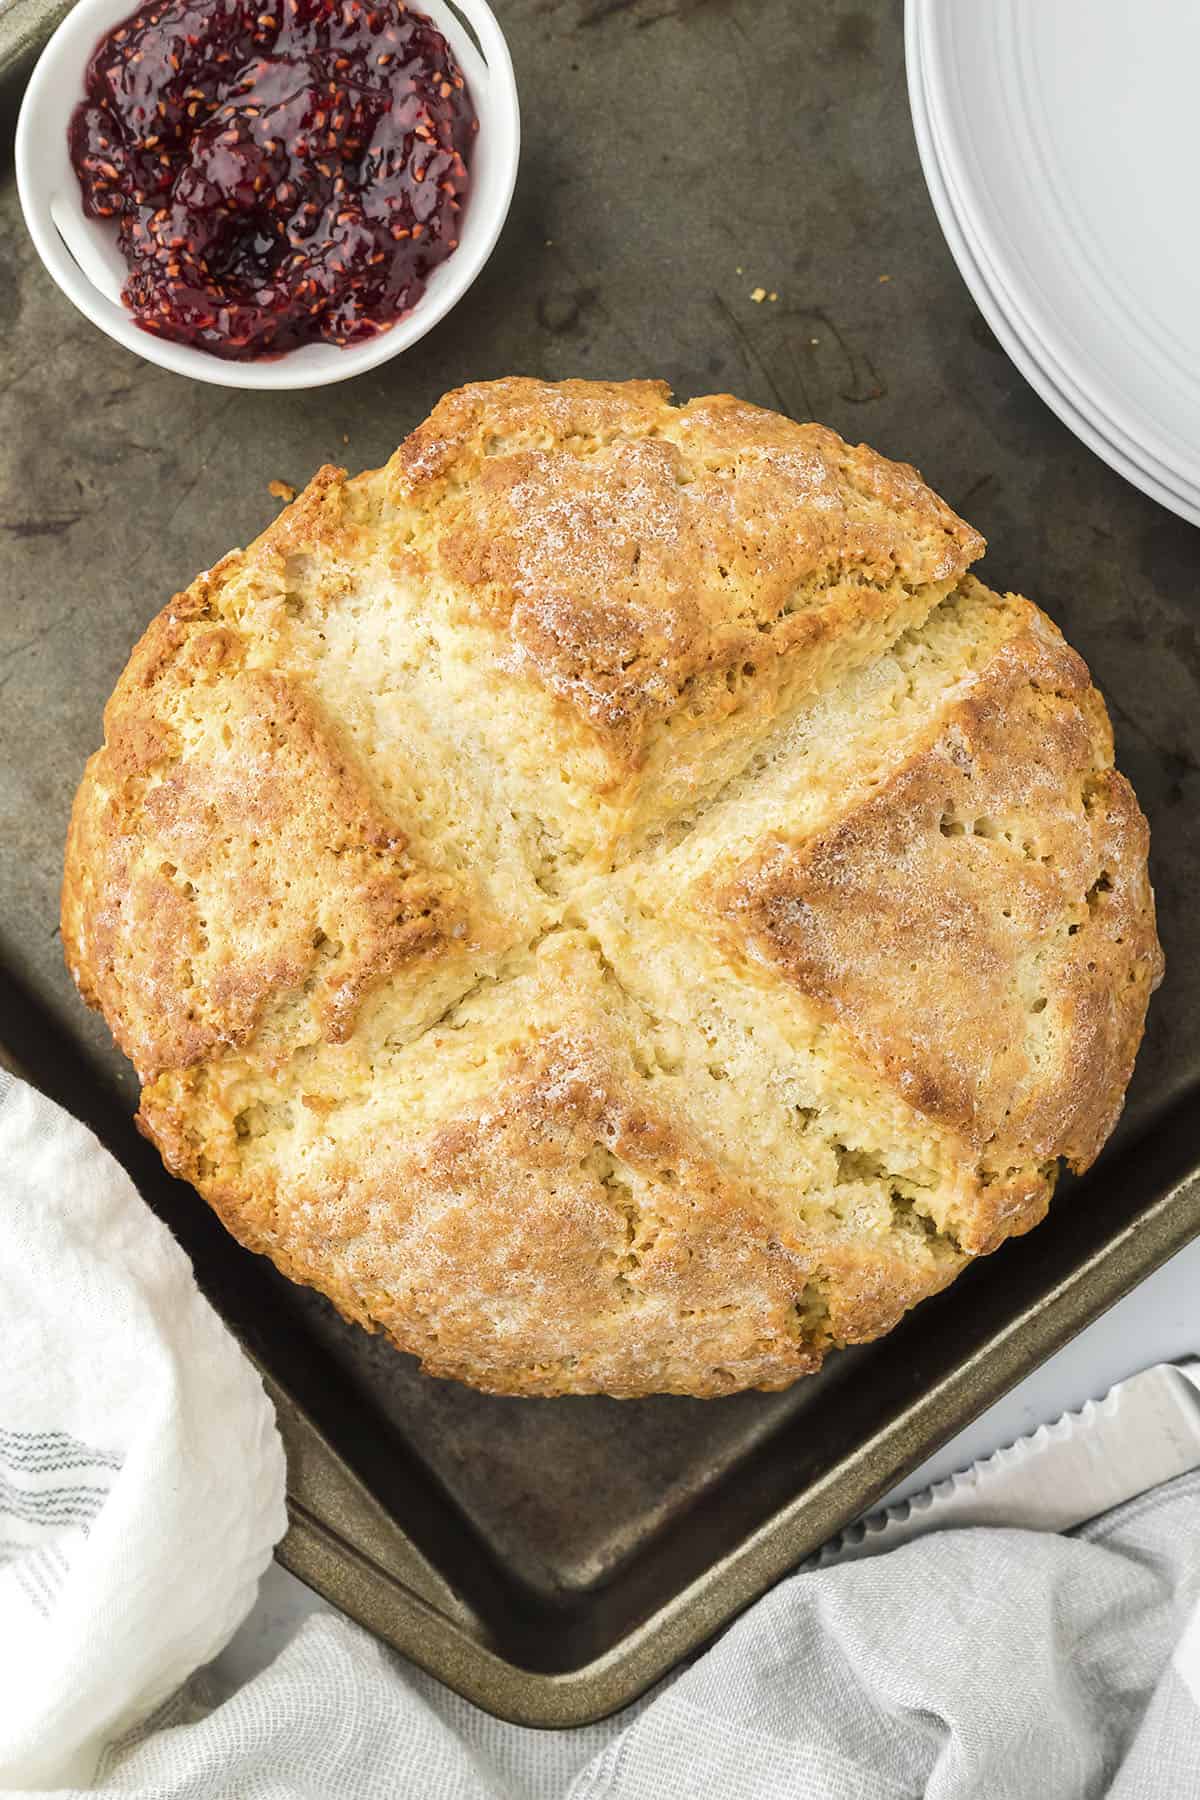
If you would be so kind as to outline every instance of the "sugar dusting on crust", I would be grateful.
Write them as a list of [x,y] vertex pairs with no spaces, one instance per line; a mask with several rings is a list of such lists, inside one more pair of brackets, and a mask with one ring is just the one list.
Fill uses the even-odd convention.
[[[437,409],[418,452],[400,451],[395,462],[410,495],[430,485],[436,552],[446,575],[461,585],[465,604],[500,627],[527,667],[622,744],[637,746],[698,679],[755,661],[750,679],[768,687],[795,674],[772,666],[802,658],[813,646],[809,616],[839,597],[839,583],[893,593],[897,603],[915,588],[950,580],[979,553],[981,541],[906,468],[845,444],[833,433],[718,399],[675,410],[664,397],[639,395],[621,431],[613,431],[612,405],[597,419],[595,401],[530,383],[509,383],[502,394],[478,400],[474,433],[461,433],[462,411],[483,388],[449,397],[441,436]],[[726,703],[719,685],[694,696],[693,710],[717,713]]]
[[326,468],[248,552],[230,555],[159,615],[122,676],[73,812],[62,925],[70,967],[144,1076],[140,1123],[239,1237],[440,1373],[500,1392],[715,1393],[788,1384],[838,1344],[876,1336],[975,1255],[1041,1216],[1060,1160],[1086,1165],[1115,1121],[1160,963],[1146,872],[1146,834],[1085,667],[1036,609],[960,579],[982,542],[905,466],[721,395],[673,409],[663,385],[508,381],[451,394],[381,472],[353,479]]
[[1093,1160],[1115,1123],[1161,963],[1145,866],[1146,830],[1127,783],[1111,769],[1108,724],[1082,661],[1030,607],[1023,630],[1008,638],[943,713],[936,732],[890,779],[817,836],[765,845],[744,862],[714,904],[742,934],[751,956],[824,1006],[916,1110],[948,1123],[977,1158],[982,1196],[959,1235],[973,1251],[992,1247],[1006,1187],[1019,1187],[1029,1222],[1045,1208],[1059,1157],[1082,1169]]

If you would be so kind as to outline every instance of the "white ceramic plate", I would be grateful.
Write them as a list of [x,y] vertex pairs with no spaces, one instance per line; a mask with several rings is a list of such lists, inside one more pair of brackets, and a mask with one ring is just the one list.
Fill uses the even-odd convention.
[[943,173],[957,195],[962,225],[1002,280],[1027,333],[1088,402],[1090,414],[1135,455],[1165,467],[1187,490],[1200,495],[1200,238],[1191,227],[1194,145],[1192,86],[1200,48],[1200,9],[1188,0],[1042,0],[989,0],[965,6],[954,0],[910,0],[919,17],[929,111],[940,127]]
[[[926,124],[939,177],[956,220],[959,237],[969,248],[969,255],[1007,321],[1009,332],[1019,341],[1026,354],[1039,367],[1041,380],[1051,385],[1062,401],[1051,402],[1064,420],[1095,449],[1092,437],[1107,441],[1119,462],[1144,469],[1159,486],[1180,497],[1190,509],[1200,508],[1200,491],[1174,466],[1114,428],[1090,394],[1082,389],[1039,337],[1036,324],[1022,312],[1019,299],[1006,284],[1004,268],[998,268],[990,256],[988,244],[973,236],[970,214],[955,183],[952,161],[946,150],[946,130],[935,109],[923,76],[927,64],[922,23],[928,12],[914,11],[915,59],[921,74]],[[1097,451],[1111,461],[1108,451]]]
[[1159,502],[1200,524],[1200,494],[1179,474],[1116,433],[1050,355],[999,280],[982,246],[971,238],[941,155],[937,122],[931,113],[924,83],[919,16],[911,5],[907,17],[907,56],[910,96],[916,137],[927,184],[947,242],[970,291],[1002,346],[1027,380],[1076,435],[1123,476]]
[[[948,149],[947,126],[938,114],[934,95],[924,81],[929,59],[924,39],[930,15],[929,7],[912,6],[913,59],[921,70],[928,132],[940,177],[956,217],[959,235],[969,243],[971,257],[1007,320],[1009,329],[1042,372],[1042,379],[1053,387],[1066,405],[1051,401],[1064,420],[1095,449],[1094,436],[1112,444],[1121,473],[1128,474],[1127,462],[1147,472],[1157,486],[1181,497],[1191,517],[1200,505],[1200,491],[1174,463],[1163,459],[1108,420],[1101,407],[1054,355],[1053,349],[1040,339],[1037,324],[1022,311],[1019,295],[1014,293],[990,252],[989,244],[975,236],[970,210],[956,184],[952,151]],[[1097,451],[1111,461],[1115,458],[1106,451]]]
[[[1160,503],[1200,525],[1200,488],[1168,461],[1155,456],[1106,417],[1101,407],[1084,404],[1087,396],[1059,364],[999,279],[962,208],[944,156],[944,140],[938,130],[932,95],[928,91],[923,35],[936,0],[908,0],[906,19],[906,58],[914,126],[925,178],[947,242],[968,287],[992,330],[1025,378],[1075,434],[1122,475]],[[1008,8],[1012,0],[987,0],[981,10]]]

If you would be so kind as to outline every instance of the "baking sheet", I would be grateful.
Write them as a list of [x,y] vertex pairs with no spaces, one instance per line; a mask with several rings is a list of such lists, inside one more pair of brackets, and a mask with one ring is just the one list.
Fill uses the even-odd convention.
[[[493,261],[452,317],[405,357],[343,388],[263,397],[192,385],[140,362],[95,332],[50,285],[22,231],[11,174],[11,100],[4,120],[0,244],[0,1031],[43,1084],[98,1125],[193,1254],[203,1282],[278,1385],[289,1443],[294,1511],[285,1560],[481,1703],[536,1722],[571,1723],[620,1705],[901,1475],[1200,1224],[1200,1195],[1182,1181],[1200,1162],[1200,977],[1193,895],[1200,890],[1200,646],[1196,534],[1100,465],[1040,404],[990,338],[944,249],[915,158],[904,90],[900,8],[754,0],[498,0],[521,86],[526,143],[513,214]],[[844,1354],[788,1394],[711,1401],[502,1400],[436,1382],[235,1247],[195,1196],[167,1178],[128,1124],[136,1089],[100,1022],[83,1012],[63,971],[56,927],[61,847],[70,800],[107,696],[135,638],[167,596],[272,517],[271,479],[300,483],[323,461],[378,464],[447,386],[515,371],[540,375],[665,375],[682,397],[725,388],[910,459],[992,542],[983,577],[1039,599],[1088,658],[1114,712],[1120,758],[1153,824],[1153,868],[1168,964],[1118,1140],[1086,1183],[1064,1189],[1046,1226],[983,1263],[879,1345]]]

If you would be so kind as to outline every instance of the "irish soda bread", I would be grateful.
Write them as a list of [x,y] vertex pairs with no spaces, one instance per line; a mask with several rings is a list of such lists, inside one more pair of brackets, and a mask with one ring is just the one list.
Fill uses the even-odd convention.
[[248,551],[231,553],[153,621],[119,682],[73,811],[62,920],[70,969],[140,1073],[142,1127],[244,1242],[439,1373],[504,1393],[712,1394],[789,1384],[838,1344],[876,1337],[965,1265],[1042,1218],[1060,1165],[1087,1167],[1116,1121],[1161,963],[1146,868],[1147,833],[1086,666],[1037,607],[967,576],[983,542],[905,466],[722,395],[673,408],[662,385],[508,380],[451,393],[381,470],[353,478],[327,467]]

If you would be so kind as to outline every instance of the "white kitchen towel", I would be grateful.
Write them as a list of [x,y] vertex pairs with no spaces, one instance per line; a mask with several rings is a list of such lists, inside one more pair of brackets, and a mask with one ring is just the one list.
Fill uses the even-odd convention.
[[89,1783],[105,1746],[161,1702],[224,1645],[251,1606],[262,1573],[285,1526],[283,1454],[270,1404],[254,1370],[198,1290],[187,1258],[95,1136],[47,1099],[0,1069],[0,1791]]
[[[112,1800],[1105,1800],[1195,1800],[1200,1793],[1200,1713],[1195,1620],[1200,1588],[1200,1472],[1141,1496],[1071,1536],[994,1527],[955,1530],[916,1540],[872,1559],[799,1574],[775,1588],[695,1663],[620,1717],[582,1731],[536,1732],[492,1720],[331,1612],[293,1621],[268,1665],[227,1695],[204,1672],[105,1759],[96,1790]],[[290,1578],[277,1569],[263,1583],[268,1611]],[[86,1800],[74,1789],[58,1800]]]

